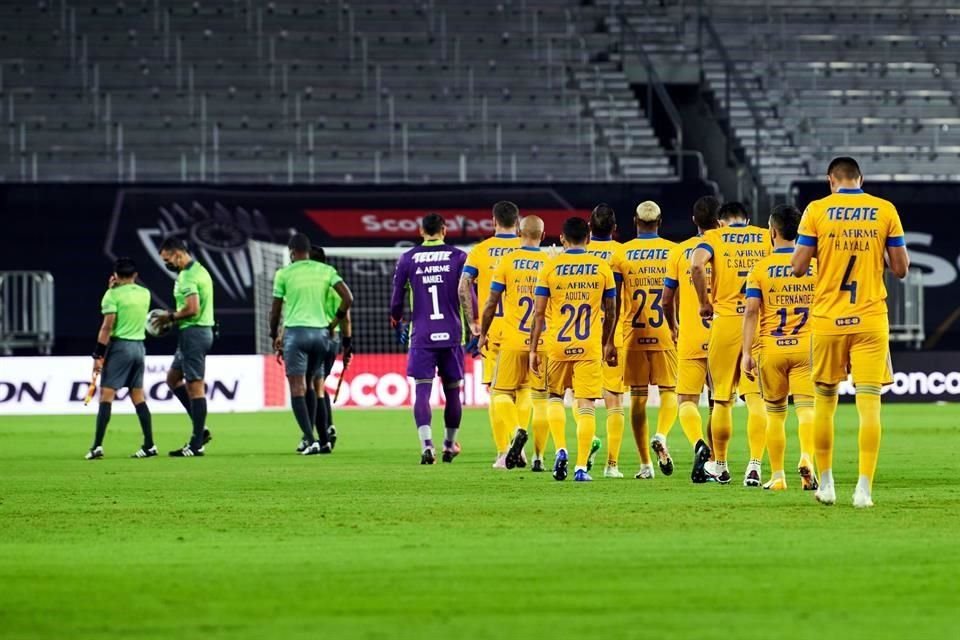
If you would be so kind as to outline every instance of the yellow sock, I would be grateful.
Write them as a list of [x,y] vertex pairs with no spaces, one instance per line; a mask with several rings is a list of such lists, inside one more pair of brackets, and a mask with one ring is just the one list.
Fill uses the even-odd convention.
[[496,417],[496,405],[495,398],[496,394],[491,387],[489,390],[490,395],[488,407],[488,414],[491,430],[492,438],[498,453],[500,453],[499,444],[499,426]]
[[631,426],[641,462],[643,464],[651,464],[651,459],[649,447],[649,431],[646,414],[647,392],[646,387],[639,389],[631,389]]
[[881,422],[880,417],[881,409],[880,386],[860,384],[856,389],[856,404],[859,417],[859,474],[861,478],[866,477],[868,483],[871,488],[876,468],[881,438]]
[[759,393],[752,393],[744,395],[748,411],[747,429],[751,461],[762,461],[765,446],[767,423],[766,409],[763,401]]
[[545,452],[549,429],[547,393],[542,391],[534,391],[532,394],[532,423],[531,427],[533,432],[534,450],[535,455],[542,457]]
[[798,433],[800,445],[801,459],[806,458],[812,464],[814,460],[815,443],[814,440],[814,402],[812,397],[803,396],[793,398],[798,421]]
[[837,392],[837,385],[825,385],[817,383],[815,387],[814,406],[814,438],[816,462],[819,473],[832,472],[832,464],[834,440],[834,419],[838,401]]
[[718,463],[726,463],[729,445],[732,434],[732,401],[725,402],[717,400],[715,402],[712,418],[712,432],[715,456]]
[[608,450],[607,464],[613,466],[617,465],[622,444],[625,422],[623,406],[607,409],[606,430]]
[[577,407],[577,458],[576,467],[586,469],[592,444],[593,439],[596,433],[596,426],[595,409],[592,407]]
[[657,427],[657,434],[663,435],[666,438],[669,434],[676,420],[678,411],[678,403],[677,394],[674,388],[669,388],[659,387],[660,403],[660,407],[658,412]]
[[691,446],[696,446],[697,442],[704,439],[702,427],[702,420],[698,405],[694,402],[686,401],[680,404],[678,412],[679,422],[686,437]]
[[495,440],[498,454],[504,454],[508,449],[512,435],[518,424],[516,404],[512,395],[506,392],[495,391],[492,397],[492,402],[495,407],[494,415],[496,419],[495,426]]
[[524,429],[528,428],[531,416],[532,408],[532,402],[531,389],[527,388],[516,390],[516,407],[519,426]]
[[566,436],[566,410],[563,404],[563,399],[558,397],[551,397],[548,402],[548,410],[547,415],[550,434],[554,443],[555,449],[567,449]]
[[769,454],[771,473],[784,472],[784,464],[786,441],[785,425],[787,416],[787,403],[785,399],[777,403],[767,403],[766,408],[767,423],[766,428],[766,446]]

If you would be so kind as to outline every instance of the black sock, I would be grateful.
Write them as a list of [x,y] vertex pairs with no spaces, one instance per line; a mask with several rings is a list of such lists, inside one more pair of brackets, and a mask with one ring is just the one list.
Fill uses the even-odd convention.
[[203,397],[190,400],[190,414],[192,421],[193,429],[193,433],[191,441],[191,446],[196,450],[200,449],[203,445],[204,431],[205,421],[207,413],[207,403],[206,398]]
[[96,423],[96,431],[93,449],[102,445],[105,434],[111,415],[112,407],[112,403],[108,402],[100,402]]
[[328,431],[332,425],[332,399],[329,393],[324,393],[323,398],[323,402],[326,408],[326,427]]
[[328,429],[329,421],[327,407],[326,403],[321,399],[317,404],[317,409],[314,422],[315,426],[316,426],[317,438],[321,445],[326,445],[329,441],[329,436]]
[[308,412],[305,396],[291,397],[291,407],[296,420],[303,434],[304,440],[309,444],[314,443],[313,432],[313,427]]
[[172,389],[174,395],[181,403],[189,416],[191,413],[191,400],[188,394],[186,385],[181,385]]
[[311,423],[314,424],[317,413],[317,398],[315,390],[312,387],[312,380],[308,379],[308,386],[304,397],[306,404],[308,417]]
[[154,446],[152,430],[152,417],[146,402],[135,405],[136,413],[139,420],[143,436],[143,448],[148,449]]

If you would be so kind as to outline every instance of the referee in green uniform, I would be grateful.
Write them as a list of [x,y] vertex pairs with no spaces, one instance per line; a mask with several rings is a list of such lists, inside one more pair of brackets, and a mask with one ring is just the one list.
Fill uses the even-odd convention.
[[[292,410],[302,433],[301,455],[328,453],[332,450],[326,428],[317,429],[318,438],[314,438],[314,416],[310,415],[305,397],[307,376],[323,381],[325,375],[324,366],[333,348],[331,333],[345,318],[353,300],[352,293],[335,269],[327,265],[310,259],[311,243],[306,235],[299,233],[290,238],[289,245],[291,264],[277,271],[274,282],[274,298],[269,318],[270,334],[274,341],[275,350],[282,355],[290,389]],[[342,300],[332,317],[328,314],[324,303],[331,289],[336,290]],[[281,313],[285,316],[283,337],[278,336]]]
[[145,319],[149,310],[151,296],[149,291],[135,282],[137,274],[135,262],[129,258],[119,258],[115,262],[108,289],[101,300],[101,311],[103,318],[93,356],[93,373],[101,376],[100,400],[93,445],[84,457],[88,460],[98,459],[104,456],[102,445],[112,410],[112,404],[117,390],[126,387],[136,410],[143,434],[143,445],[132,457],[145,458],[158,455],[152,437],[152,418],[146,403],[143,388],[143,379],[145,364]]
[[158,320],[157,324],[161,326],[175,322],[178,327],[178,344],[173,361],[167,375],[167,384],[186,409],[192,423],[192,437],[186,445],[168,454],[173,457],[191,457],[204,455],[204,446],[212,437],[206,428],[207,404],[205,396],[205,359],[212,346],[214,337],[214,306],[213,283],[209,272],[191,256],[183,240],[176,238],[167,238],[161,245],[159,253],[167,269],[177,273],[174,291],[176,309]]

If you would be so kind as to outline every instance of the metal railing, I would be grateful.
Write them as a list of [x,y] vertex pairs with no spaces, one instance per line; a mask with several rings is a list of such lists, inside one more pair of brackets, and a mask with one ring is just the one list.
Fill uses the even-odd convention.
[[50,355],[54,341],[54,278],[49,272],[33,271],[0,271],[0,351],[5,355],[12,355],[14,349],[27,348],[37,349],[41,354]]
[[891,272],[886,271],[885,278],[891,342],[904,342],[911,343],[915,349],[920,349],[925,339],[924,322],[924,296],[922,271],[918,269],[910,269],[906,277],[902,280],[895,277]]

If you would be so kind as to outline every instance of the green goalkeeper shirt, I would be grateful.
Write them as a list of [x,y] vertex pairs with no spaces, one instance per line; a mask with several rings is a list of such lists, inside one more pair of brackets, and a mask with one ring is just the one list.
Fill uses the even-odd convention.
[[214,315],[213,284],[209,273],[197,260],[192,260],[178,275],[174,287],[174,296],[177,310],[180,311],[186,307],[186,299],[192,295],[198,295],[199,312],[192,317],[179,320],[178,327],[182,329],[193,326],[214,327]]
[[115,314],[116,318],[111,334],[111,338],[126,340],[141,341],[145,339],[145,321],[149,311],[151,296],[147,289],[134,283],[129,283],[116,286],[107,290],[101,299],[101,311],[102,315]]

